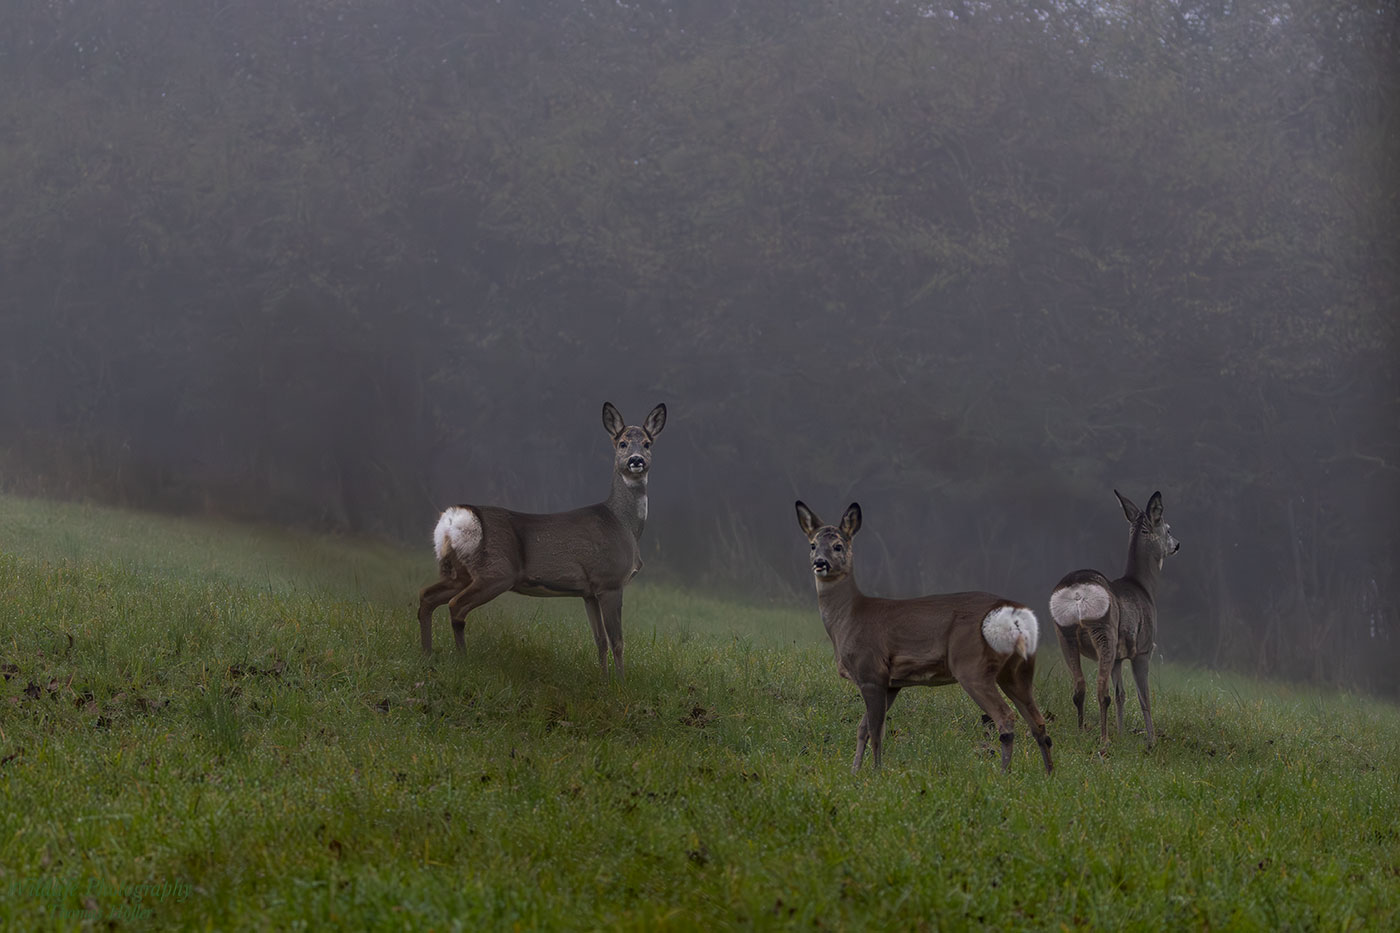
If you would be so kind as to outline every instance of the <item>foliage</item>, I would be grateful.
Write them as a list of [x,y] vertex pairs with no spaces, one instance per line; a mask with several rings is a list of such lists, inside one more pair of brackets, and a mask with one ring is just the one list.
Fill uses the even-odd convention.
[[1162,487],[1186,548],[1167,598],[1181,623],[1167,650],[1259,670],[1394,688],[1400,556],[1392,523],[1373,520],[1398,506],[1396,294],[1400,294],[1396,16],[1394,5],[1330,0],[1138,3],[925,3],[537,2],[99,0],[7,6],[0,44],[0,483],[9,489],[259,517],[418,540],[437,506],[464,498],[535,509],[573,507],[600,493],[595,408],[609,396],[629,411],[665,398],[678,418],[659,463],[649,568],[751,594],[799,588],[789,502],[862,498],[880,536],[869,574],[881,590],[1002,587],[1029,601],[1075,565],[1117,563],[1112,486],[1142,496]]

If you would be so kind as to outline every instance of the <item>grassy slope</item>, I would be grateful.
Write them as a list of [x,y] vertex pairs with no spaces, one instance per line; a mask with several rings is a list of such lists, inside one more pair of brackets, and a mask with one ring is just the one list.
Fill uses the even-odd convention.
[[[0,498],[0,790],[0,925],[29,929],[77,927],[85,905],[127,927],[133,910],[150,910],[143,925],[230,928],[768,927],[1229,928],[1395,928],[1400,922],[1400,712],[1371,700],[1176,669],[1154,675],[1161,744],[1150,754],[1129,734],[1102,755],[1070,726],[1067,679],[1053,651],[1041,653],[1040,705],[1055,713],[1057,773],[1047,780],[1023,731],[1010,775],[1000,776],[972,704],[955,689],[906,691],[893,713],[884,774],[846,771],[861,703],[835,674],[814,613],[743,608],[642,584],[628,592],[629,678],[623,685],[600,680],[581,607],[574,600],[500,600],[473,616],[470,656],[419,659],[411,596],[430,562],[426,555],[264,530]],[[110,885],[189,884],[184,900],[116,894]]]

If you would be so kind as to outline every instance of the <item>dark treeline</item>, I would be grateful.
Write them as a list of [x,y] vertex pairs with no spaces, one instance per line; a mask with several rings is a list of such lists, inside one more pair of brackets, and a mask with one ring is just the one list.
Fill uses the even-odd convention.
[[0,482],[10,490],[268,518],[424,542],[439,507],[461,500],[548,511],[603,498],[609,478],[600,404],[611,398],[633,422],[662,400],[673,416],[655,454],[647,575],[754,596],[811,599],[792,500],[799,495],[829,517],[857,498],[866,510],[860,573],[868,591],[995,588],[1040,607],[1060,574],[1084,565],[1119,572],[1128,531],[1111,488],[1143,502],[1158,487],[1183,550],[1167,570],[1160,639],[1166,657],[1394,691],[1400,654],[1400,383],[1397,379],[1400,193],[1396,6],[1357,0],[1214,0],[1167,2],[582,0],[452,3],[435,0],[0,0]]

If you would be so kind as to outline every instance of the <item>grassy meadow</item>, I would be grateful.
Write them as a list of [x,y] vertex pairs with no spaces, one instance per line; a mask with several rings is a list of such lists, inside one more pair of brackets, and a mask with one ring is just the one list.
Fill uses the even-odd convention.
[[503,597],[471,616],[468,654],[455,654],[445,613],[439,614],[434,657],[419,655],[414,594],[434,570],[429,546],[411,550],[270,529],[0,496],[0,927],[7,929],[885,929],[1384,930],[1400,928],[1400,710],[1377,700],[1157,664],[1153,676],[1160,745],[1149,753],[1134,731],[1099,753],[1095,736],[1075,730],[1067,676],[1049,632],[1042,640],[1037,699],[1050,715],[1057,772],[1047,778],[1026,729],[1019,729],[1011,774],[998,773],[996,744],[959,688],[905,691],[891,713],[884,772],[848,772],[862,702],[836,675],[815,608],[755,609],[639,581],[626,596],[627,681],[602,679],[580,601]]

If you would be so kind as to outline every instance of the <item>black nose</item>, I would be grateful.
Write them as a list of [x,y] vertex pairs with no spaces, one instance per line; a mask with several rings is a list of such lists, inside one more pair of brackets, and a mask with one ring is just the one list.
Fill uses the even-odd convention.
[[629,468],[645,466],[646,462],[644,458],[638,455],[634,455],[629,458],[628,463]]
[[816,558],[813,562],[813,566],[814,570],[822,571],[826,571],[830,569],[830,563],[824,558]]

